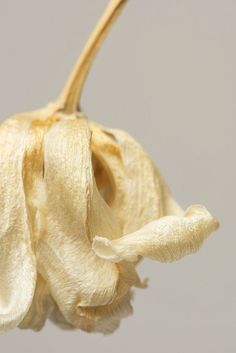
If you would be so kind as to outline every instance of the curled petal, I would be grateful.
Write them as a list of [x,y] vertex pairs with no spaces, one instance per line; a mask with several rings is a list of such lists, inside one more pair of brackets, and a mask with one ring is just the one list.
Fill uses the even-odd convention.
[[[111,172],[113,174],[115,183],[115,190],[117,190],[117,195],[123,194],[123,200],[118,200],[119,202],[124,221],[124,226],[123,230],[124,234],[136,231],[146,224],[163,216],[171,214],[182,215],[183,211],[173,198],[170,193],[163,179],[151,160],[140,144],[132,137],[127,133],[121,130],[115,129],[108,129],[92,124],[93,132],[93,139],[99,148],[97,153],[105,160],[108,165],[111,164],[113,151],[113,161],[116,157],[116,164],[113,162]],[[123,168],[114,168],[118,163],[118,155],[121,159]],[[115,148],[108,148],[108,140],[110,140],[110,146],[116,145],[116,151],[118,147],[119,154],[114,152]],[[103,134],[106,138],[99,137]]]
[[110,304],[104,306],[94,307],[88,307],[80,308],[79,314],[84,318],[82,327],[84,331],[91,332],[100,332],[105,334],[109,334],[115,331],[119,326],[121,320],[127,317],[132,314],[133,310],[132,306],[130,302],[132,298],[132,293],[129,291],[126,295],[122,297],[122,300],[116,299]]
[[31,244],[31,237],[26,205],[23,176],[23,162],[25,154],[28,129],[28,123],[22,120],[21,122],[13,119],[4,123],[0,128],[0,160],[1,170],[0,193],[0,329],[2,330],[14,328],[21,322],[29,309],[34,293],[36,278],[36,270],[35,257],[32,251]]
[[116,143],[120,150],[124,171],[124,179],[126,194],[126,201],[123,210],[125,217],[124,234],[135,231],[146,224],[146,223],[158,218],[162,215],[162,201],[161,186],[156,178],[154,167],[150,159],[139,144],[127,133],[121,130],[109,129],[104,129],[104,131],[111,136]]
[[[77,310],[77,314],[81,319],[80,324],[80,328],[85,331],[90,332],[100,332],[106,334],[111,333],[120,325],[120,320],[132,314],[132,307],[130,303],[131,297],[131,293],[129,292],[120,300],[115,300],[110,304],[102,306],[90,307],[79,307]],[[55,306],[50,317],[51,321],[61,328],[65,330],[72,330],[76,328],[76,327],[67,322],[63,315],[57,306]]]
[[114,298],[118,281],[118,271],[117,266],[96,256],[91,247],[91,242],[95,231],[111,234],[111,238],[118,236],[116,224],[106,217],[101,216],[100,212],[109,206],[101,203],[96,195],[96,188],[93,177],[90,146],[90,132],[85,119],[79,118],[59,122],[53,125],[45,137],[44,145],[45,150],[44,165],[45,199],[45,218],[38,249],[39,271],[48,283],[50,291],[65,319],[74,326],[80,326],[82,319],[78,316],[77,307],[105,305],[111,302]]
[[188,208],[183,216],[169,216],[163,217],[156,221],[151,222],[136,232],[129,234],[119,239],[111,241],[107,239],[98,236],[94,238],[93,244],[93,248],[96,254],[102,258],[117,262],[124,260],[133,262],[137,260],[138,256],[146,257],[163,262],[169,262],[177,260],[187,255],[195,252],[199,249],[203,242],[212,232],[218,228],[218,223],[203,206],[197,205]]
[[122,229],[122,231],[126,223],[126,216],[127,218],[126,209],[127,202],[126,175],[121,153],[120,147],[114,139],[111,134],[107,134],[104,130],[97,125],[93,124],[90,124],[90,128],[92,132],[91,147],[92,145],[93,157],[94,173],[99,190],[106,202],[112,209],[117,218]]

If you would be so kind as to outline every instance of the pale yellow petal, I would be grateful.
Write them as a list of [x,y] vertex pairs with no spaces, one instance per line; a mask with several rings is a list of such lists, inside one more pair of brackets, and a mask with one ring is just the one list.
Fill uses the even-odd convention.
[[130,216],[130,221],[126,222],[124,232],[127,233],[138,229],[152,220],[164,215],[182,215],[184,211],[182,209],[174,199],[166,183],[158,170],[154,165],[150,158],[141,145],[130,135],[124,131],[116,129],[108,129],[93,123],[90,124],[93,134],[92,140],[96,154],[106,163],[106,169],[110,169],[110,174],[113,178],[113,192],[121,209],[120,213],[126,217]]
[[[26,144],[26,151],[24,159],[24,182],[28,215],[32,235],[31,239],[34,250],[37,251],[37,244],[40,236],[41,228],[45,216],[43,206],[43,171],[44,167],[43,152],[43,140],[45,134],[53,123],[57,121],[56,115],[48,119],[37,119],[31,115],[31,120],[28,116],[29,126]],[[52,309],[54,304],[49,292],[48,288],[43,278],[38,273],[34,297],[29,310],[24,320],[20,323],[19,327],[25,329],[30,328],[38,332],[44,325],[46,320]]]
[[[107,206],[96,201],[96,189],[93,177],[90,142],[90,133],[86,120],[81,118],[63,121],[53,125],[45,137],[44,145],[45,150],[44,167],[45,193],[45,223],[39,244],[38,255],[40,272],[47,282],[51,293],[66,320],[74,325],[80,325],[80,319],[76,307],[105,305],[113,301],[118,281],[118,271],[117,266],[101,259],[96,256],[91,248],[91,242],[95,232],[106,234],[118,232],[108,217],[99,217],[98,210],[102,213],[103,208]],[[93,212],[93,217],[89,216]]]
[[132,297],[132,293],[129,291],[126,295],[122,297],[122,300],[115,300],[110,304],[104,306],[94,307],[80,308],[80,315],[84,318],[83,323],[81,327],[84,331],[91,332],[100,332],[106,334],[114,332],[119,326],[121,320],[131,315],[133,311],[131,303],[130,304]]
[[[102,128],[109,138],[114,140],[119,149],[124,170],[123,177],[123,182],[125,186],[125,202],[121,205],[125,219],[124,229],[123,230],[125,234],[135,231],[142,227],[147,223],[162,216],[163,215],[162,184],[160,179],[152,162],[140,144],[127,133],[121,130],[113,129],[108,129]],[[120,185],[118,181],[116,185]]]
[[53,301],[51,297],[47,286],[45,282],[42,277],[38,274],[36,287],[34,297],[30,308],[27,314],[24,319],[19,326],[22,329],[27,329],[29,328],[35,331],[38,331],[42,329],[48,317],[51,313],[53,309],[54,305]]
[[184,212],[184,211],[181,207],[173,197],[168,187],[165,182],[161,177],[159,173],[157,171],[157,177],[160,178],[162,185],[162,194],[163,212],[163,216],[172,215],[183,216]]
[[55,303],[52,313],[50,314],[50,318],[51,322],[63,329],[66,330],[73,330],[77,328],[71,325],[73,324],[71,324],[67,321],[66,320],[60,311],[57,305]]
[[93,154],[93,158],[94,172],[99,191],[116,216],[123,231],[126,221],[126,210],[127,198],[126,177],[125,170],[121,154],[120,147],[111,135],[104,132],[98,125],[90,124],[90,126],[92,133],[92,138],[91,143]]
[[108,129],[93,123],[90,125],[92,132],[92,145],[95,156],[100,162],[97,175],[95,170],[96,181],[99,177],[99,172],[104,178],[104,169],[109,177],[109,183],[105,180],[108,185],[103,186],[103,189],[107,189],[111,196],[108,200],[109,205],[118,217],[124,234],[126,234],[137,230],[153,220],[165,215],[183,215],[183,211],[173,198],[166,184],[158,171],[153,164],[150,158],[139,143],[127,133],[123,131],[115,129]]
[[36,279],[36,269],[35,258],[31,248],[31,236],[26,204],[23,177],[23,164],[25,155],[28,130],[28,123],[23,121],[19,122],[13,119],[4,123],[0,128],[0,164],[1,168],[0,189],[0,329],[3,330],[16,327],[22,320],[28,311],[33,298]]
[[197,205],[188,208],[183,216],[169,216],[163,217],[156,221],[151,222],[136,232],[129,234],[119,239],[111,241],[105,238],[99,236],[94,238],[93,247],[96,254],[102,258],[107,259],[111,261],[118,262],[122,260],[132,261],[136,261],[139,256],[147,257],[151,259],[163,262],[169,262],[177,260],[187,255],[195,252],[199,249],[203,242],[212,232],[218,228],[218,223],[203,206]]

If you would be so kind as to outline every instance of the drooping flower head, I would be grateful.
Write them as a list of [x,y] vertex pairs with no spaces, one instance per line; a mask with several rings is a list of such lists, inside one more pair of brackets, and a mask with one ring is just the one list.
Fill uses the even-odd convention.
[[78,328],[90,332],[112,332],[117,328],[121,319],[131,313],[132,287],[146,287],[146,281],[141,280],[136,271],[137,262],[144,257],[163,262],[174,261],[198,250],[205,239],[218,227],[218,223],[202,205],[191,206],[184,212],[174,199],[160,174],[141,146],[128,134],[120,130],[108,129],[91,122],[77,106],[85,79],[93,58],[107,31],[126,1],[113,0],[92,35],[62,94],[57,102],[44,109],[30,113],[23,113],[6,120],[0,127],[0,164],[1,168],[0,191],[0,329],[5,330],[17,327],[40,330],[48,317],[63,328]]

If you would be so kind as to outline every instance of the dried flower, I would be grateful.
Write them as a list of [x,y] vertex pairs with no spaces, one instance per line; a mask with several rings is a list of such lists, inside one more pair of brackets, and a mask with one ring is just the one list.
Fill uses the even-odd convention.
[[184,212],[173,199],[163,179],[141,146],[129,135],[123,131],[105,128],[90,122],[77,106],[85,79],[93,59],[109,28],[126,1],[112,0],[105,13],[91,37],[62,94],[57,102],[41,110],[30,113],[22,113],[5,121],[0,127],[0,157],[1,169],[0,192],[0,329],[5,330],[17,327],[40,330],[48,317],[63,328],[79,328],[86,331],[111,332],[119,325],[120,319],[131,313],[131,287],[146,287],[146,281],[141,281],[136,271],[137,263],[143,256],[163,262],[174,261],[198,250],[205,239],[218,227],[218,223],[202,205],[191,206]]

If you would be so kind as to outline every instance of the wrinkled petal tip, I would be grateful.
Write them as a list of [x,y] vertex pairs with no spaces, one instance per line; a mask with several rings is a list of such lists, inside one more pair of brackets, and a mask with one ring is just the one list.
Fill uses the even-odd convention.
[[106,238],[98,236],[95,237],[92,245],[93,249],[97,256],[112,262],[119,262],[123,260],[131,262],[135,262],[139,256],[147,257],[163,262],[170,262],[175,261],[189,254],[196,252],[201,246],[205,239],[214,231],[219,227],[219,223],[209,212],[203,205],[191,205],[186,211],[183,216],[165,216],[155,221],[151,222],[136,232],[124,236],[115,240],[110,240]]
[[[95,236],[93,240],[92,247],[93,250],[97,256],[103,259],[107,260],[111,262],[115,262],[115,263],[125,260],[121,257],[120,257],[117,251],[115,246],[113,245],[113,241],[110,240],[106,238],[98,236]],[[131,255],[128,259],[127,257],[126,260],[131,262],[135,262],[138,260],[139,256],[135,255]]]
[[184,214],[185,217],[189,217],[193,216],[193,215],[201,217],[199,218],[204,218],[208,219],[209,225],[209,232],[213,232],[217,230],[220,226],[220,224],[218,220],[212,216],[210,212],[208,211],[206,207],[200,204],[194,204],[196,205],[192,205],[187,208]]

